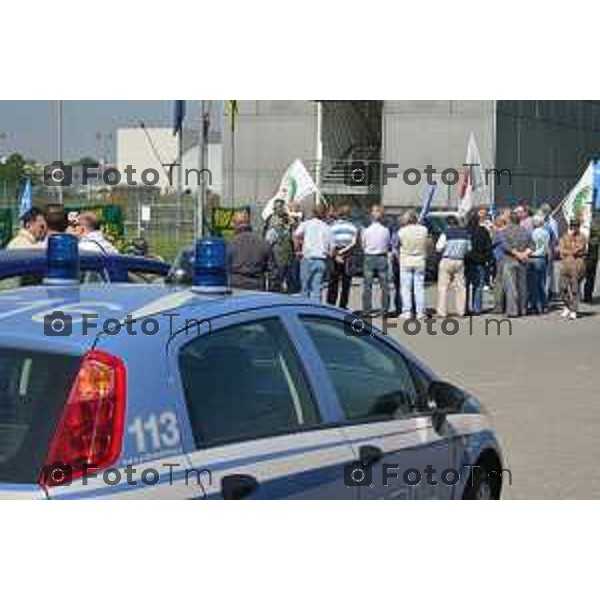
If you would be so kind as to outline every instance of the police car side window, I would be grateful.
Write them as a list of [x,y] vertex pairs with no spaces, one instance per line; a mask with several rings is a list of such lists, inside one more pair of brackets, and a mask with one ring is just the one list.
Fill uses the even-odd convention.
[[281,322],[276,318],[240,324],[212,332],[209,336],[197,338],[181,348],[179,356],[180,371],[192,429],[197,447],[258,438],[287,433],[317,424],[319,417],[299,360]]
[[383,342],[371,336],[349,336],[345,330],[343,321],[328,318],[312,317],[303,317],[303,321],[322,359],[334,387],[347,419],[353,421],[399,418],[419,412],[419,399],[413,378],[408,364],[400,354]]

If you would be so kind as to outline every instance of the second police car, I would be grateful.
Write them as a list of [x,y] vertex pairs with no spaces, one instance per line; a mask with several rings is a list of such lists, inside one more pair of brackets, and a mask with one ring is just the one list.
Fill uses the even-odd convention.
[[369,335],[356,337],[346,325],[347,312],[292,296],[228,291],[224,241],[208,238],[197,242],[193,288],[142,284],[78,285],[78,249],[68,235],[59,235],[48,246],[47,284],[0,292],[0,498],[78,499],[83,498],[173,498],[177,499],[332,498],[346,499],[407,498],[500,498],[502,462],[499,444],[477,399],[439,377],[400,344],[375,330]]

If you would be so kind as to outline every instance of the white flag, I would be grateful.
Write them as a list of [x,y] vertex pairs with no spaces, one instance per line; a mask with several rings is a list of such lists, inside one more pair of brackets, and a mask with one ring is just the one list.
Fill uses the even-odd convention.
[[263,210],[262,215],[263,220],[267,220],[273,212],[275,200],[280,199],[284,200],[287,205],[291,201],[301,201],[313,194],[318,192],[318,188],[304,165],[300,159],[296,159],[288,168],[285,173],[275,196],[269,200]]
[[594,163],[591,161],[580,179],[577,183],[571,190],[563,202],[563,214],[567,223],[572,219],[579,218],[581,231],[584,235],[589,236],[591,224],[593,208],[594,174]]
[[459,189],[459,198],[458,209],[461,214],[465,214],[475,206],[479,204],[487,204],[489,200],[486,180],[478,147],[476,142],[474,133],[471,132],[468,143],[464,169]]

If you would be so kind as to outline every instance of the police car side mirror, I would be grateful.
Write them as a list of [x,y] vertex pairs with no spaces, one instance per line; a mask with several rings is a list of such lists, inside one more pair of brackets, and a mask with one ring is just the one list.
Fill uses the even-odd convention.
[[464,395],[454,386],[446,382],[440,381],[434,381],[429,385],[428,396],[429,403],[432,410],[431,416],[433,429],[438,433],[440,433],[447,419],[447,414],[459,410],[462,403],[462,399],[459,401]]

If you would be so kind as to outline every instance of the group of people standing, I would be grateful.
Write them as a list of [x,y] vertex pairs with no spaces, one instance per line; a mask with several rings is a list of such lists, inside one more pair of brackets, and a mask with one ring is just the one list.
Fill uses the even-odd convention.
[[36,207],[30,208],[21,218],[21,227],[18,232],[7,245],[6,250],[29,250],[42,249],[46,247],[48,236],[59,233],[70,233],[78,238],[79,250],[87,252],[100,252],[104,254],[113,254],[119,252],[105,236],[100,227],[100,222],[96,214],[90,211],[81,213],[71,212],[67,213],[63,205],[55,204],[50,204],[43,210]]
[[[546,312],[550,301],[557,293],[555,277],[555,262],[560,257],[560,293],[565,307],[562,315],[571,319],[577,317],[581,280],[586,277],[584,300],[591,303],[598,255],[599,232],[595,222],[589,240],[581,233],[578,221],[574,219],[561,237],[549,205],[543,205],[533,215],[526,205],[504,210],[492,221],[486,206],[473,210],[463,218],[451,215],[447,217],[445,230],[434,243],[427,227],[420,223],[416,212],[410,209],[398,218],[397,228],[389,229],[384,220],[384,208],[380,205],[371,206],[369,226],[358,228],[350,219],[350,206],[340,206],[333,212],[321,204],[314,205],[310,219],[303,220],[300,210],[290,210],[283,201],[277,201],[261,236],[252,232],[248,212],[235,213],[234,221],[235,233],[229,242],[231,282],[234,287],[301,293],[316,300],[321,300],[323,283],[327,278],[326,302],[347,309],[353,275],[363,270],[362,311],[367,314],[392,313],[405,318],[424,318],[426,313],[425,274],[434,252],[439,254],[437,312],[440,317],[482,314],[484,290],[494,287],[494,311],[512,317]],[[381,310],[373,312],[373,287],[377,281],[381,291]],[[357,251],[360,247],[363,263],[357,268]]]

